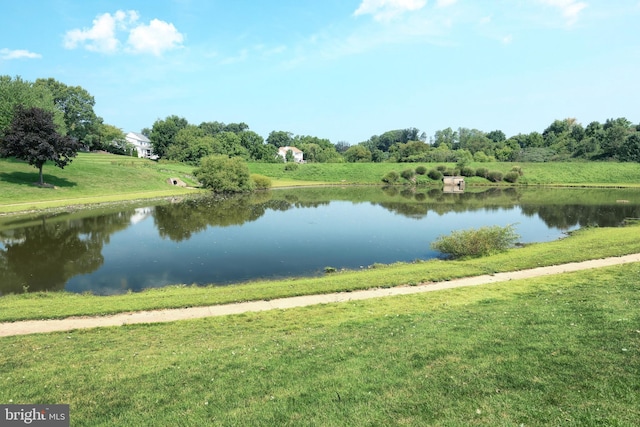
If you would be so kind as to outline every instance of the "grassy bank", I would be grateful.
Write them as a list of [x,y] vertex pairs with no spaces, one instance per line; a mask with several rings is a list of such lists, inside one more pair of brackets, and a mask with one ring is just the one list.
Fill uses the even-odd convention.
[[297,278],[275,281],[263,281],[219,287],[174,286],[123,295],[103,296],[57,292],[7,295],[0,298],[0,321],[53,318],[84,315],[102,315],[128,311],[210,305],[244,301],[270,299],[293,296],[413,284],[530,268],[640,252],[640,241],[636,238],[640,233],[640,224],[621,228],[595,228],[582,230],[562,240],[531,245],[488,257],[463,261],[446,261],[432,260],[424,262],[395,264],[356,271],[348,271],[311,278]]
[[425,294],[153,325],[142,325],[0,339],[1,403],[70,403],[73,426],[157,425],[352,426],[379,425],[518,426],[572,425],[576,426],[635,425],[640,417],[640,295],[637,281],[640,264]]
[[[49,163],[44,167],[44,180],[56,188],[40,188],[32,184],[37,181],[38,170],[26,163],[13,160],[0,159],[0,213],[6,213],[131,200],[179,195],[195,191],[168,185],[167,178],[178,177],[190,185],[197,185],[191,175],[193,167],[182,164],[153,162],[145,159],[94,153],[79,153],[77,158],[62,171]],[[286,171],[283,164],[251,163],[250,171],[270,177],[275,188],[295,186],[363,184],[368,185],[380,185],[382,177],[391,170],[415,169],[419,164],[367,163],[363,164],[302,164],[294,171]],[[640,165],[628,163],[590,163],[533,163],[517,164],[525,172],[518,184],[527,185],[599,186],[640,188]],[[472,163],[471,168],[483,167],[506,173],[516,164],[510,163]],[[467,184],[480,186],[495,185],[482,178],[467,178]],[[420,175],[417,182],[436,186],[440,184]],[[423,164],[430,170],[438,164]]]
[[[525,185],[603,186],[621,186],[640,187],[640,165],[635,163],[589,162],[577,162],[573,163],[471,163],[470,167],[476,169],[481,167],[505,173],[509,172],[515,165],[521,167],[524,174],[517,183]],[[278,181],[282,179],[292,182],[301,181],[324,183],[349,184],[381,184],[382,177],[390,171],[400,172],[406,169],[414,169],[420,165],[424,165],[428,170],[443,164],[401,163],[350,163],[328,164],[302,164],[295,170],[287,171],[282,164],[256,164],[249,165],[252,172],[268,176]],[[470,178],[466,180],[473,185],[490,185],[487,180],[480,178]],[[418,178],[427,183],[428,178]],[[445,166],[454,167],[453,163]]]
[[0,160],[0,213],[36,210],[67,206],[180,195],[195,191],[169,185],[166,180],[171,177],[177,177],[189,184],[196,184],[190,176],[192,167],[180,164],[166,164],[153,162],[149,160],[107,154],[79,153],[77,158],[69,165],[62,170],[49,163],[44,167],[44,181],[56,188],[43,188],[33,185],[38,179],[38,170],[24,162],[4,159]]

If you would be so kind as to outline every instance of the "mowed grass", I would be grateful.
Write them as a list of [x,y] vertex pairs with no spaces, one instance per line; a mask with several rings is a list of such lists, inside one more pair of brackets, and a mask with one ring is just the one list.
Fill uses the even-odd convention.
[[169,196],[183,194],[195,191],[169,185],[166,179],[176,176],[192,186],[196,183],[190,175],[193,168],[182,164],[158,163],[149,160],[108,154],[86,153],[79,153],[72,163],[63,169],[58,168],[48,162],[43,169],[45,182],[56,188],[41,188],[33,184],[38,181],[38,170],[24,162],[14,160],[0,159],[0,213],[76,205]]
[[[640,187],[640,163],[595,162],[505,163],[493,162],[495,163],[473,163],[469,165],[475,169],[482,167],[492,171],[507,173],[516,165],[523,170],[523,176],[519,179],[518,184],[525,185],[603,186],[617,186]],[[455,164],[435,163],[346,163],[324,164],[302,164],[295,170],[287,172],[282,164],[251,163],[250,168],[252,173],[257,173],[273,178],[276,184],[279,180],[343,184],[382,184],[381,178],[390,171],[394,170],[399,173],[406,169],[414,169],[421,164],[429,170],[441,165],[453,168]],[[466,180],[473,185],[495,185],[482,178],[473,177]],[[419,181],[428,184],[438,185],[425,177],[417,176]]]
[[69,403],[71,410],[71,426],[224,426],[229,425],[280,426],[636,426],[640,417],[640,263],[623,266],[424,294],[161,324],[128,326],[0,339],[0,401],[6,403]]
[[0,321],[12,321],[32,319],[48,319],[87,315],[103,315],[130,311],[212,305],[245,301],[264,300],[294,296],[350,291],[373,288],[407,285],[509,271],[636,253],[640,253],[640,224],[619,228],[593,228],[581,230],[564,239],[556,241],[529,245],[491,256],[475,259],[452,261],[435,260],[387,265],[377,265],[367,269],[327,274],[321,277],[296,278],[274,281],[261,281],[225,286],[172,286],[123,295],[99,296],[61,292],[47,292],[6,295],[0,298]]

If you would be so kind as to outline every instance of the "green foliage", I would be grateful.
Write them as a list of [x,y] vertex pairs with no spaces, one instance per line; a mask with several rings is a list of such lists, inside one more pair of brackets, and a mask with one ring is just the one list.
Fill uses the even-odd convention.
[[87,144],[95,142],[99,133],[99,127],[103,120],[95,114],[93,109],[95,102],[94,97],[86,90],[79,86],[68,86],[52,78],[46,79],[36,79],[35,86],[42,86],[48,89],[52,93],[54,102],[56,109],[62,112],[68,136],[72,137],[83,143]]
[[251,174],[250,177],[256,189],[267,189],[271,187],[272,183],[271,179],[263,175],[257,174]]
[[485,256],[505,251],[514,245],[518,240],[520,236],[515,232],[514,225],[508,225],[504,227],[494,226],[482,227],[478,229],[457,230],[446,236],[439,236],[431,245],[432,248],[455,258],[470,257],[478,257]]
[[479,177],[486,178],[488,177],[489,171],[487,168],[481,167],[476,169],[476,173],[475,175]]
[[56,126],[56,130],[62,134],[66,134],[66,128],[62,111],[56,108],[53,95],[49,89],[41,85],[36,85],[19,77],[13,78],[9,76],[0,76],[0,135],[4,129],[9,127],[12,121],[16,107],[20,105],[26,108],[33,107],[37,107],[50,112],[54,115],[53,120]]
[[447,170],[447,166],[445,165],[438,165],[436,166],[436,170],[437,170],[441,172],[443,172]]
[[350,147],[345,151],[343,155],[346,161],[351,163],[362,162],[372,162],[372,154],[365,146],[358,144],[360,145],[355,145]]
[[393,171],[389,171],[387,174],[386,173],[382,179],[382,181],[388,184],[393,184],[397,182],[399,180],[400,176],[397,171],[391,170]]
[[428,171],[426,167],[422,165],[418,166],[417,166],[415,170],[415,173],[419,175],[425,175],[427,172]]
[[215,193],[239,193],[248,192],[253,190],[253,184],[250,178],[250,173],[247,164],[240,158],[232,158],[222,155],[213,155],[203,158],[201,161],[200,167],[194,170],[194,175],[202,185],[204,187],[210,189]]
[[12,122],[9,128],[5,130],[0,143],[0,157],[13,157],[27,161],[31,165],[39,169],[39,184],[44,185],[42,168],[47,161],[53,161],[55,165],[62,169],[77,155],[80,145],[76,140],[68,136],[64,136],[58,133],[53,119],[54,115],[50,112],[37,107],[25,108],[19,104],[16,109]]
[[168,148],[176,142],[175,138],[180,130],[185,129],[188,125],[188,121],[184,118],[173,115],[163,120],[158,119],[154,123],[149,138],[153,147],[153,152],[160,157],[166,157]]
[[413,180],[415,176],[415,171],[412,169],[406,169],[400,172],[401,177],[406,180],[409,181]]
[[487,179],[492,182],[499,182],[503,180],[503,173],[498,171],[490,171],[487,176]]
[[504,175],[504,181],[511,183],[516,183],[520,176],[519,173],[514,171],[510,171]]
[[442,180],[443,176],[442,172],[436,169],[430,169],[427,175],[430,179],[437,181]]
[[[284,166],[284,171],[294,171],[298,170],[299,166],[299,164],[292,161],[288,161]],[[287,153],[287,154],[291,153],[290,149]]]
[[472,167],[468,166],[464,166],[460,168],[460,175],[467,177],[471,177],[476,176],[476,170]]
[[514,172],[518,173],[519,176],[522,176],[524,174],[521,166],[516,166],[518,165],[511,167],[511,171]]

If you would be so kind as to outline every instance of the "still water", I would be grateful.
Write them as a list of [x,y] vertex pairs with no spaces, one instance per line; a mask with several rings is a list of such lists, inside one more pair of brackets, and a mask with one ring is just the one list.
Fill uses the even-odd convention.
[[618,226],[625,218],[640,218],[640,194],[639,190],[517,189],[492,189],[461,194],[444,194],[439,190],[399,190],[374,187],[348,187],[281,190],[221,200],[204,198],[152,205],[130,205],[112,208],[33,217],[13,217],[0,220],[0,294],[47,290],[61,290],[108,295],[174,284],[227,284],[264,278],[321,275],[326,267],[353,269],[365,268],[373,264],[434,258],[442,255],[430,249],[430,243],[439,236],[455,230],[482,226],[515,224],[522,243],[555,240],[582,226]]

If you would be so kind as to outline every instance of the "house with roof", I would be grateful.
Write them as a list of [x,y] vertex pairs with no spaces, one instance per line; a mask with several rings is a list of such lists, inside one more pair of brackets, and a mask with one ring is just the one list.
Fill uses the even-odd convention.
[[137,151],[138,157],[155,159],[158,157],[153,154],[153,148],[149,139],[144,135],[140,133],[134,132],[128,132],[125,137],[128,142],[134,146]]
[[304,163],[303,156],[303,152],[297,148],[295,147],[287,146],[283,146],[285,147],[280,147],[278,150],[278,155],[282,157],[286,163],[286,156],[288,151],[291,151],[293,155],[294,161],[294,162],[299,163]]

